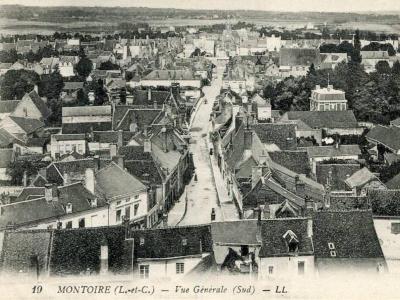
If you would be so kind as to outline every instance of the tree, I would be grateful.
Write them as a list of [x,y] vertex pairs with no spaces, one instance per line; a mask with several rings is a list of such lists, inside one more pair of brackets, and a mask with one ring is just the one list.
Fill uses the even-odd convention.
[[378,74],[389,74],[391,73],[391,69],[387,61],[380,61],[376,64],[375,68]]
[[3,78],[0,91],[1,99],[21,99],[26,93],[31,91],[34,87],[34,86],[39,84],[40,80],[39,75],[33,71],[23,70],[10,70],[6,72]]
[[51,75],[46,75],[42,77],[41,87],[40,89],[41,95],[47,98],[48,99],[58,99],[62,90],[64,86],[64,83],[63,78],[59,72],[58,68],[55,68],[57,69],[50,74]]
[[11,184],[16,185],[22,185],[23,175],[25,171],[28,177],[34,175],[36,175],[39,169],[48,165],[48,163],[43,162],[39,160],[40,161],[20,160],[16,160],[12,162],[11,162],[7,169],[7,173],[11,178]]
[[307,71],[307,76],[315,76],[316,74],[316,70],[314,64],[315,63],[312,63],[309,68],[308,73]]
[[80,59],[75,68],[75,69],[79,76],[80,76],[86,79],[89,75],[91,72],[93,68],[93,64],[91,60],[89,58],[85,57],[84,57]]
[[396,61],[393,65],[392,70],[392,74],[395,76],[400,76],[400,62],[398,61]]
[[88,96],[83,89],[80,89],[77,93],[77,104],[80,106],[85,106],[89,104],[89,100]]
[[52,112],[48,119],[47,118],[48,123],[54,126],[59,126],[61,125],[62,105],[62,100],[58,99],[48,99],[47,101],[47,105],[51,111]]
[[8,51],[0,51],[0,62],[5,63],[15,63],[19,58],[17,51],[14,49],[12,49]]
[[99,67],[100,70],[118,70],[120,69],[119,65],[115,64],[110,61],[105,61],[107,62],[102,62]]

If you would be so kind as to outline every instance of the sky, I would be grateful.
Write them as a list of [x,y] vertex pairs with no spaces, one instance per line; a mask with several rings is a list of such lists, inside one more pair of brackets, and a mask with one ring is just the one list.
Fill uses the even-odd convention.
[[400,11],[400,0],[115,0],[111,1],[107,0],[0,0],[0,4],[16,4],[32,6],[110,6],[133,7],[150,7],[167,8],[169,7],[187,9],[229,9],[234,10],[238,9],[255,10],[280,11],[328,11],[332,12],[336,11],[341,12],[364,11]]

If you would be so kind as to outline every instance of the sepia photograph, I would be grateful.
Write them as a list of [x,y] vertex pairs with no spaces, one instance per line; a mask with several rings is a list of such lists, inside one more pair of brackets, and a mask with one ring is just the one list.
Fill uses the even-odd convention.
[[43,299],[307,299],[399,299],[400,261],[400,0],[246,0],[0,0],[0,299],[20,300]]

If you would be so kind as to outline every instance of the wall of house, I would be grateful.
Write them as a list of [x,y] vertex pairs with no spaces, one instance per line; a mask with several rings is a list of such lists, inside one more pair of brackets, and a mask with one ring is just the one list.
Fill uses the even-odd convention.
[[324,157],[316,157],[310,158],[310,160],[312,167],[312,171],[315,175],[316,171],[316,166],[317,162],[319,162],[331,159],[346,160],[356,160],[358,159],[358,155],[347,155],[345,156]]
[[43,117],[41,113],[30,99],[25,99],[20,102],[17,106],[12,114],[12,116],[22,117],[26,117],[39,119]]
[[331,276],[334,274],[340,275],[341,274],[354,274],[355,277],[357,273],[359,273],[365,276],[367,274],[379,274],[378,269],[380,269],[380,272],[384,272],[385,268],[385,262],[383,258],[316,258],[315,263],[315,267],[317,271],[319,276]]
[[140,85],[145,86],[157,87],[158,86],[170,87],[173,83],[179,83],[180,87],[189,87],[200,88],[201,84],[200,80],[194,79],[192,80],[142,80],[140,81]]
[[[313,254],[308,256],[295,256],[275,257],[259,258],[258,279],[283,278],[289,276],[301,276],[298,270],[298,266],[299,262],[304,262],[304,276],[312,276],[314,273],[314,258]],[[273,268],[273,273],[269,275],[269,268],[271,265]]]
[[375,216],[374,220],[374,225],[380,244],[388,266],[389,272],[392,273],[400,274],[400,217],[392,217],[376,218]]
[[362,135],[364,131],[364,128],[360,128],[362,127],[358,128],[329,128],[325,129],[328,136],[329,135],[337,134],[342,135]]
[[[180,277],[182,277],[189,272],[196,266],[198,265],[202,258],[200,254],[199,256],[179,258],[175,259],[156,260],[140,261],[138,262],[138,266],[136,272],[136,276],[140,277],[140,265],[149,265],[149,279],[172,278],[177,279]],[[176,273],[176,263],[184,263],[184,273],[180,274]]]
[[7,168],[0,168],[0,181],[7,181],[11,180],[11,178],[7,173]]
[[[126,209],[130,209],[130,221],[137,221],[146,217],[148,212],[148,196],[147,191],[143,191],[133,195],[131,195],[117,199],[113,200],[110,206],[109,214],[110,220],[110,225],[115,225],[122,224],[123,219],[126,214]],[[116,217],[119,210],[121,211],[121,216],[119,220]],[[135,215],[135,206],[138,205],[137,210]]]
[[59,67],[59,69],[61,76],[66,77],[71,77],[75,75],[74,72],[74,67],[72,63],[61,64],[60,62]]
[[272,115],[271,110],[271,106],[257,106],[257,114],[258,120],[264,120],[271,119]]
[[64,155],[64,154],[72,152],[74,147],[79,154],[86,154],[86,141],[84,140],[78,140],[62,141],[58,141],[52,140],[51,147],[51,154],[52,158],[56,158],[56,154]]
[[95,116],[76,116],[62,117],[62,122],[63,124],[72,123],[87,123],[106,122],[111,122],[111,115],[99,115]]

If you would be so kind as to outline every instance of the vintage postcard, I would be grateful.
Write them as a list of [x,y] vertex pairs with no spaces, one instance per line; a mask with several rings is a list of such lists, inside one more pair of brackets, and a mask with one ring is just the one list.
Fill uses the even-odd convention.
[[396,0],[279,0],[202,0],[0,0],[0,299],[399,299],[400,261],[400,1]]

